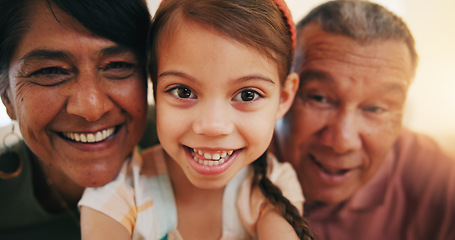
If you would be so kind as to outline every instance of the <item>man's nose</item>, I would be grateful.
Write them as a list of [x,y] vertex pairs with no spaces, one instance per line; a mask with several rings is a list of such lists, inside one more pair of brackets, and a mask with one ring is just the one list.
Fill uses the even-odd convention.
[[361,138],[359,116],[357,116],[356,110],[345,110],[335,115],[330,123],[323,129],[322,136],[322,140],[325,145],[333,149],[337,153],[341,154],[360,149],[362,145],[362,141]]

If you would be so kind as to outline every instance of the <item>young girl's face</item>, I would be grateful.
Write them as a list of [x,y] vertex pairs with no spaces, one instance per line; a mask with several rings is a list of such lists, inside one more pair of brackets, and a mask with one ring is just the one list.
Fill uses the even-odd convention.
[[279,119],[289,109],[299,78],[291,75],[283,86],[279,79],[277,65],[253,48],[243,45],[224,35],[196,23],[187,21],[169,34],[164,33],[161,37],[158,55],[158,79],[156,89],[157,129],[160,142],[168,155],[176,161],[192,184],[199,188],[214,189],[223,187],[240,169],[249,164],[265,152],[272,138],[275,120]]

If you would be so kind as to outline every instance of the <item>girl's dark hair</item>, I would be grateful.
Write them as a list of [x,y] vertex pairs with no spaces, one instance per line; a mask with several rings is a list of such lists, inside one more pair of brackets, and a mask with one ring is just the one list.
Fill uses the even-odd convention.
[[299,238],[307,240],[314,239],[312,232],[310,229],[308,224],[305,220],[300,214],[297,208],[283,195],[281,190],[277,186],[273,184],[267,176],[267,152],[262,155],[262,156],[252,163],[254,172],[253,186],[258,186],[261,190],[264,195],[275,207],[285,219],[289,222],[296,232]]
[[[86,28],[96,35],[110,40],[131,49],[137,54],[138,58],[143,64],[145,70],[146,51],[145,50],[147,34],[150,24],[150,15],[144,0],[0,0],[0,89],[0,94],[4,94],[9,85],[8,77],[9,65],[12,56],[27,29],[29,18],[33,10],[30,6],[37,1],[43,1],[50,9],[53,13],[53,8],[57,7],[78,21]],[[55,21],[59,21],[57,15]]]
[[254,0],[165,0],[161,4],[153,19],[148,47],[150,47],[149,54],[149,63],[148,68],[155,91],[157,76],[157,56],[159,52],[159,41],[163,34],[161,34],[166,27],[171,28],[184,27],[184,23],[179,22],[180,18],[200,24],[208,26],[233,39],[257,50],[272,60],[277,64],[279,76],[282,83],[289,73],[292,64],[293,46],[288,27],[277,5],[271,0],[264,0],[260,1]]
[[[293,46],[287,23],[276,4],[271,0],[164,0],[153,17],[149,40],[149,60],[148,67],[155,94],[158,76],[157,68],[160,42],[164,35],[170,37],[175,30],[184,26],[185,22],[181,20],[192,21],[207,26],[247,46],[254,48],[276,63],[282,84],[289,73],[292,61]],[[254,186],[258,186],[264,195],[277,209],[292,226],[295,230],[300,239],[313,239],[306,222],[298,211],[282,193],[280,189],[269,180],[266,174],[267,165],[266,154],[252,163],[254,170]]]

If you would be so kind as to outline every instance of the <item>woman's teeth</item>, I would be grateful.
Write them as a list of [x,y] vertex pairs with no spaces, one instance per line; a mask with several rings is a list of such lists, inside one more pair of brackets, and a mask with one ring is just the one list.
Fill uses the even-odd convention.
[[222,151],[215,153],[210,154],[198,149],[192,149],[192,155],[194,160],[198,163],[202,165],[209,166],[216,166],[225,162],[225,160],[229,158],[233,153],[234,152],[233,150],[227,151]]
[[88,143],[94,143],[103,141],[113,135],[115,130],[115,126],[111,128],[107,129],[93,133],[75,133],[67,132],[63,133],[64,136],[69,139],[77,142]]

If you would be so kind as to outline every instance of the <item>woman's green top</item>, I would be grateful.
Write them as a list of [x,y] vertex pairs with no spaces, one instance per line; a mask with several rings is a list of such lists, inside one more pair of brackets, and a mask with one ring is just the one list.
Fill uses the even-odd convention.
[[[35,196],[33,187],[32,164],[28,148],[22,140],[13,146],[12,150],[18,153],[23,161],[23,168],[21,172],[17,177],[9,179],[0,179],[0,239],[4,240],[11,239],[77,239],[81,239],[79,225],[71,215],[67,213],[53,214],[44,210]],[[75,210],[78,217],[80,212]],[[5,149],[0,152],[4,153]]]
[[[81,240],[79,221],[75,221],[74,217],[67,213],[55,214],[50,213],[43,209],[34,193],[32,161],[27,145],[21,140],[11,148],[12,150],[20,154],[24,164],[22,171],[17,177],[9,179],[0,179],[0,240],[16,240],[21,239],[46,240],[61,239],[70,240],[74,239]],[[145,148],[152,146],[158,143],[156,128],[156,118],[154,105],[151,105],[148,112],[147,125],[139,146]],[[8,161],[0,158],[0,170],[8,164]],[[79,217],[78,209],[74,209],[74,213]],[[4,153],[6,149],[0,149],[0,154]]]

